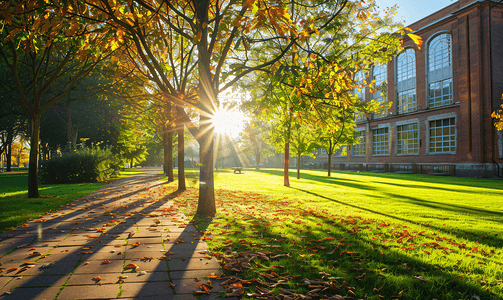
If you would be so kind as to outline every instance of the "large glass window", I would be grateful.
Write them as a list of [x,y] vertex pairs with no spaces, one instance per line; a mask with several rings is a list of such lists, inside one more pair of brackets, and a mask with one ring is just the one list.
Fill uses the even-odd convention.
[[383,64],[381,65],[377,65],[373,66],[372,71],[372,81],[376,80],[374,84],[375,89],[375,93],[372,95],[372,99],[380,103],[381,107],[374,115],[374,118],[381,118],[387,116],[388,107],[383,104],[387,101],[386,97],[387,85],[386,87],[387,77],[387,65]]
[[334,156],[337,157],[343,157],[347,156],[347,145],[343,145],[345,146],[340,146],[339,148],[334,151]]
[[384,127],[386,128],[374,129],[372,132],[373,151],[373,155],[389,155],[389,131],[388,127]]
[[419,140],[418,123],[410,124],[399,126],[397,126],[397,154],[417,154],[419,151]]
[[397,112],[398,114],[414,111],[416,110],[417,101],[416,100],[416,66],[415,53],[413,49],[407,49],[399,55],[397,59]]
[[455,152],[456,148],[456,139],[455,122],[455,118],[449,118],[447,119],[437,120],[429,122],[430,137],[429,138],[429,153],[450,153]]
[[358,137],[360,141],[352,146],[352,156],[365,156],[366,154],[366,131],[364,130],[360,131],[356,134],[357,139]]
[[453,100],[452,73],[452,58],[451,53],[452,43],[450,34],[444,33],[433,38],[428,47],[428,86],[429,90],[428,95],[428,103],[429,107],[436,107],[444,105],[451,104]]

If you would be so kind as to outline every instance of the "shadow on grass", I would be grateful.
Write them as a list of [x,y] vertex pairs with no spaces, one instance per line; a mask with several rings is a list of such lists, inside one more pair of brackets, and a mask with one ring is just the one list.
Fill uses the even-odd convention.
[[404,199],[415,204],[416,205],[423,206],[438,210],[446,210],[455,212],[461,214],[469,214],[475,216],[479,216],[482,214],[494,217],[490,220],[494,220],[497,222],[503,222],[502,215],[503,217],[503,212],[493,211],[479,208],[475,208],[463,205],[449,204],[433,201],[418,198],[409,196],[401,195],[387,192],[383,194],[385,194],[390,197]]
[[[338,291],[329,291],[356,299],[362,299],[372,295],[377,299],[376,290],[382,299],[394,299],[403,290],[403,299],[471,299],[472,295],[491,296],[483,287],[460,279],[453,271],[440,268],[433,260],[428,263],[423,261],[412,253],[407,256],[407,250],[402,250],[397,246],[389,246],[378,244],[370,235],[362,234],[365,226],[361,219],[358,223],[345,223],[349,216],[340,222],[331,220],[321,212],[314,212],[308,208],[294,208],[303,213],[289,215],[294,216],[292,221],[302,221],[302,223],[280,220],[287,217],[288,205],[278,204],[277,209],[271,208],[272,216],[281,216],[277,222],[273,222],[262,214],[243,213],[238,216],[247,222],[238,221],[235,228],[226,229],[227,235],[222,238],[232,240],[232,242],[217,249],[230,255],[238,253],[259,253],[288,254],[288,258],[264,260],[241,258],[252,263],[254,268],[236,276],[245,279],[274,280],[273,272],[287,277],[286,289],[302,289],[304,279],[329,281],[333,283]],[[341,283],[353,287],[355,295],[350,294],[347,289],[341,288]],[[357,233],[347,233],[354,228],[354,224],[362,226]],[[308,226],[307,220],[316,226]],[[325,231],[329,226],[332,228],[329,232]],[[245,227],[253,231],[246,231]],[[384,235],[387,228],[383,228]],[[458,269],[456,265],[452,269]]]
[[[348,181],[356,181],[345,178],[336,178],[337,173],[353,175],[372,178],[381,178],[398,180],[406,182],[420,182],[437,184],[456,185],[467,187],[474,187],[495,190],[493,194],[503,196],[503,181],[499,181],[488,179],[469,178],[445,176],[437,176],[417,174],[378,173],[347,171],[332,171],[332,177],[302,173],[301,169],[301,179],[308,179],[328,183],[332,182],[329,180]],[[443,190],[447,191],[469,193],[480,193],[477,191],[449,189],[445,187],[423,186],[415,184],[398,184],[379,181],[374,181],[375,183],[393,185],[406,188],[415,188]],[[266,169],[262,169],[257,171],[258,172],[264,173],[272,175],[283,176],[283,170]],[[296,171],[289,171],[289,176],[296,177]],[[321,171],[319,170],[304,170],[307,171]]]
[[[449,231],[444,228],[432,225],[414,221],[409,219],[386,213],[379,211],[373,210],[366,207],[362,206],[355,205],[350,203],[338,200],[319,194],[298,188],[290,187],[291,188],[318,197],[334,202],[357,209],[362,210],[387,217],[393,219],[418,225],[424,226],[430,228],[435,229],[441,232],[452,234],[453,232]],[[457,234],[461,234],[465,238],[471,241],[478,243],[480,239],[478,233],[467,230],[456,230]],[[497,247],[501,244],[501,240],[488,235],[485,239],[484,243],[488,245],[488,246]],[[411,200],[412,197],[402,196],[403,199]],[[416,201],[422,201],[424,200],[418,199]],[[443,208],[435,208],[438,209],[445,209]]]

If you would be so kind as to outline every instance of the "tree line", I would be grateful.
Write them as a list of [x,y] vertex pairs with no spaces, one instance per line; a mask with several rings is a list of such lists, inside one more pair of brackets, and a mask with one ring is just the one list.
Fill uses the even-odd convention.
[[[381,12],[373,1],[324,0],[194,0],[176,1],[130,0],[125,1],[91,0],[47,1],[26,0],[22,1],[5,1],[1,6],[0,66],[7,76],[4,84],[27,121],[30,140],[29,197],[38,197],[37,171],[42,118],[50,112],[56,114],[52,119],[64,114],[65,106],[70,106],[66,113],[71,114],[73,103],[89,103],[93,97],[106,97],[117,110],[104,119],[108,122],[120,115],[124,142],[137,145],[136,139],[145,135],[138,133],[148,125],[155,129],[143,133],[162,132],[166,171],[169,180],[173,180],[171,152],[173,140],[177,134],[179,172],[178,183],[180,191],[185,189],[184,167],[184,131],[188,130],[199,145],[200,173],[198,215],[211,216],[216,213],[213,174],[214,170],[214,129],[211,118],[220,105],[219,94],[232,87],[250,94],[252,100],[244,105],[258,119],[274,120],[273,131],[279,131],[276,143],[285,148],[285,185],[289,185],[287,169],[291,144],[297,156],[306,151],[302,145],[305,128],[320,131],[326,139],[350,137],[351,120],[356,111],[368,112],[374,104],[362,103],[354,93],[355,89],[376,88],[371,80],[360,82],[355,79],[356,73],[368,70],[372,65],[387,63],[402,50],[402,39],[413,39],[420,48],[421,39],[393,20],[394,7]],[[71,121],[66,139],[72,141],[78,129]],[[123,128],[133,128],[129,133]]]

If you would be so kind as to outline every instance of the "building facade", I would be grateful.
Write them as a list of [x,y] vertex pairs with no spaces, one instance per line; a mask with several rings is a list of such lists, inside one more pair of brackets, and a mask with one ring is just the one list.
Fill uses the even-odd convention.
[[[371,115],[357,114],[357,129],[361,138],[359,144],[349,146],[338,155],[334,155],[332,162],[334,169],[345,169],[415,171],[424,169],[428,172],[450,172],[460,176],[486,176],[503,175],[503,132],[496,131],[490,114],[502,104],[503,84],[503,4],[493,1],[461,0],[409,26],[425,43],[420,51],[411,39],[404,40],[405,50],[386,65],[375,65],[365,77],[387,86],[387,94],[378,89],[371,95],[368,90],[358,92],[367,101],[389,102],[391,106]],[[322,155],[314,161],[326,168],[326,159]]]

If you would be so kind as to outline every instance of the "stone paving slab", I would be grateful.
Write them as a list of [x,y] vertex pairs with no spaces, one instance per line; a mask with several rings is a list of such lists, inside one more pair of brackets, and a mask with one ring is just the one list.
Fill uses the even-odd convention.
[[206,279],[211,275],[221,276],[219,275],[223,272],[221,272],[220,268],[214,268],[216,269],[196,270],[172,271],[170,272],[171,280],[188,279],[195,280],[195,278],[197,278],[201,280],[205,280]]
[[134,264],[139,267],[138,268],[139,271],[158,272],[167,272],[168,270],[168,266],[165,259],[153,259],[151,260],[126,260],[125,263],[125,267],[129,264]]
[[134,297],[159,296],[170,295],[174,295],[173,290],[169,282],[155,282],[133,283],[129,283],[125,282],[127,283],[122,284],[122,291],[121,298]]
[[[214,257],[206,258],[207,246],[194,226],[187,223],[188,219],[176,209],[172,201],[156,201],[175,189],[160,185],[155,171],[135,175],[116,181],[89,195],[62,207],[58,212],[46,215],[14,230],[0,235],[0,260],[3,271],[0,278],[0,299],[53,299],[60,292],[58,299],[140,299],[187,300],[196,299],[205,300],[219,298],[218,292],[224,289],[217,280],[211,279],[214,286],[210,295],[196,295],[192,293],[213,273],[219,276],[222,272]],[[139,266],[137,270],[123,267],[131,263]],[[100,285],[93,277],[101,277]],[[13,294],[1,296],[6,290]],[[7,272],[7,268],[17,268],[11,272]],[[120,281],[119,276],[128,276]],[[38,251],[42,255],[32,255]]]
[[101,278],[101,283],[104,284],[119,284],[119,278],[117,277],[121,275],[120,271],[116,273],[93,274],[73,274],[70,278],[67,283],[67,287],[69,285],[97,285],[98,281],[93,279],[97,277]]
[[215,258],[210,259],[190,258],[184,259],[186,260],[180,259],[172,259],[168,261],[170,271],[191,270],[219,269],[219,265]]
[[69,276],[67,275],[51,275],[47,276],[27,276],[17,277],[10,281],[3,289],[4,291],[8,291],[13,288],[20,287],[48,287],[52,286],[56,287],[60,287],[65,284]]
[[[80,264],[75,270],[74,274],[94,274],[115,273],[119,273],[123,271],[123,260],[111,260],[110,263],[105,264],[100,261],[86,261]],[[88,262],[90,264],[85,264]]]
[[[51,300],[55,298],[58,293],[60,289],[59,287],[37,287],[35,288],[18,288],[11,290],[9,295],[5,294],[0,299],[13,300],[24,300],[28,299],[33,300]],[[58,297],[58,299],[64,299],[59,297]]]
[[91,288],[88,286],[66,286],[58,297],[57,300],[76,299],[112,299],[117,298],[119,291],[119,284],[107,284],[103,285],[95,285]]

